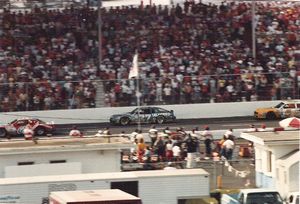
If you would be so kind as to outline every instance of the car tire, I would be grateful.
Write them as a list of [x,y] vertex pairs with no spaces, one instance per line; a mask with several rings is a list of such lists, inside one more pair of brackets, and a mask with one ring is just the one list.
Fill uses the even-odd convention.
[[0,131],[0,138],[3,138],[7,136],[7,131],[3,128],[1,128]]
[[161,124],[162,124],[166,121],[165,120],[164,116],[158,116],[156,119],[156,123]]
[[37,127],[34,132],[35,132],[35,135],[40,136],[42,136],[46,134],[45,128],[41,127]]
[[130,119],[127,117],[122,117],[119,122],[122,126],[126,126],[127,125],[130,123]]
[[273,120],[277,118],[274,112],[269,112],[266,114],[266,118],[270,120]]

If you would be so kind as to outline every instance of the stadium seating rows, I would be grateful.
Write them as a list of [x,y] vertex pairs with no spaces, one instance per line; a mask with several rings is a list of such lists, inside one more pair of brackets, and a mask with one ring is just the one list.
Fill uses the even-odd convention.
[[98,38],[98,12],[92,8],[41,9],[37,7],[31,11],[19,12],[4,10],[0,15],[0,111],[40,110],[95,107],[96,94],[99,82],[104,84],[105,102],[107,106],[135,105],[136,80],[128,80],[128,75],[134,53],[138,52],[139,60],[141,100],[142,104],[160,104],[239,101],[284,99],[289,97],[293,98],[299,96],[299,55],[300,5],[296,2],[292,3],[257,3],[256,50],[256,59],[253,59],[251,27],[251,4],[243,2],[237,3],[224,3],[220,5],[197,3],[189,0],[184,5],[160,6],[155,5],[142,7],[125,6],[113,8],[103,8],[101,14],[102,21],[101,48],[102,61],[99,67]]

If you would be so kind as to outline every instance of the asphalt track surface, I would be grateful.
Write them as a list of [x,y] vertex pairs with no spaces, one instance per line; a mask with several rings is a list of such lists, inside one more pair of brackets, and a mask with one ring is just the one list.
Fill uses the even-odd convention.
[[[252,117],[232,117],[228,118],[219,118],[197,119],[186,119],[178,120],[172,123],[158,124],[141,124],[140,128],[144,132],[148,132],[149,129],[154,125],[159,131],[164,129],[168,126],[170,130],[175,130],[179,127],[183,127],[187,131],[191,130],[197,127],[200,131],[204,129],[205,126],[209,126],[211,130],[215,130],[240,129],[247,129],[250,125],[254,125],[257,128],[261,127],[262,124],[265,124],[267,128],[279,127],[279,120],[258,120]],[[109,122],[105,123],[80,124],[72,124],[56,125],[57,129],[55,135],[67,135],[74,125],[84,133],[84,135],[91,135],[96,134],[98,130],[102,130],[106,128],[110,129],[111,134],[118,134],[122,132],[122,131],[127,134],[131,133],[138,128],[138,124],[131,124],[127,126],[112,125]]]

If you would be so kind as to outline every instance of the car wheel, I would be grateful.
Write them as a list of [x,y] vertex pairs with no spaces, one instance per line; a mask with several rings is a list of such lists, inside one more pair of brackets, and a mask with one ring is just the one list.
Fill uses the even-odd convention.
[[3,128],[1,128],[0,131],[0,138],[6,137],[7,133],[7,131]]
[[120,120],[120,124],[124,126],[129,124],[130,122],[129,118],[127,117],[122,117]]
[[165,120],[164,116],[159,116],[156,118],[156,122],[159,124],[162,124],[166,121]]
[[45,128],[41,127],[37,127],[35,130],[35,135],[40,136],[41,136],[45,135],[46,131],[45,132]]
[[268,112],[266,116],[266,118],[270,120],[275,119],[276,119],[276,116],[274,112]]

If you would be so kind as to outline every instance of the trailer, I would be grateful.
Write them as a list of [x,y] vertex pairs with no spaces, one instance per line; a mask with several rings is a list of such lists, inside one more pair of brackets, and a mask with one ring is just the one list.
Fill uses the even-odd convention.
[[103,190],[97,190],[75,191],[68,191],[54,192],[50,193],[50,198],[49,196],[50,204],[83,204],[81,203],[88,204],[142,204],[141,199],[118,189],[107,189]]
[[97,189],[119,189],[132,195],[141,198],[143,204],[151,204],[155,203],[160,204],[176,204],[181,201],[192,198],[205,198],[209,197],[209,192],[210,188],[209,183],[209,173],[202,169],[176,169],[174,170],[160,170],[144,171],[122,172],[86,174],[61,175],[30,177],[8,178],[0,179],[0,203],[39,204],[45,204],[49,202],[48,197],[51,192],[60,191],[92,190]]

